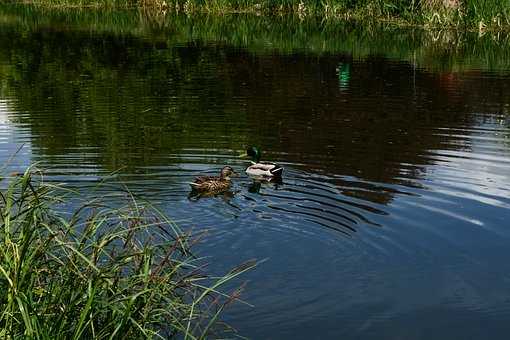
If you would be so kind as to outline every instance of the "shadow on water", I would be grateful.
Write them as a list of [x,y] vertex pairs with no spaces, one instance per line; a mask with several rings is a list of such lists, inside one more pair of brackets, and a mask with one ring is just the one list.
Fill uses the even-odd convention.
[[222,199],[226,202],[230,201],[233,197],[234,197],[235,193],[229,190],[221,192],[201,192],[194,189],[192,189],[188,195],[188,199],[192,201],[197,201],[202,198],[209,198],[218,197]]
[[[414,329],[440,324],[429,337],[453,339],[456,333],[444,323],[461,325],[463,320],[488,320],[506,335],[510,296],[508,290],[510,195],[510,93],[508,40],[445,31],[437,40],[431,32],[356,26],[351,23],[329,23],[289,18],[224,17],[169,17],[157,23],[130,11],[112,14],[95,12],[45,13],[30,7],[0,7],[0,155],[2,162],[24,143],[14,170],[36,161],[48,169],[47,181],[63,181],[83,192],[91,191],[104,176],[121,169],[101,190],[112,193],[121,185],[163,207],[184,227],[213,230],[201,249],[219,261],[213,261],[219,271],[246,258],[270,258],[258,271],[247,274],[252,283],[245,298],[258,307],[254,309],[237,308],[228,320],[252,338],[313,338],[319,328],[325,338],[376,338],[379,332],[392,339],[399,334],[414,336]],[[213,197],[190,196],[189,182],[199,174],[217,174],[225,164],[244,174],[247,163],[236,156],[249,145],[260,145],[265,159],[286,167],[282,183],[261,183],[244,176],[234,179],[229,192]],[[465,324],[466,328],[479,335],[479,324]]]
[[262,187],[270,187],[274,189],[274,190],[278,190],[284,184],[283,180],[281,176],[277,177],[273,177],[268,179],[252,179],[251,183],[248,187],[248,192],[253,193],[260,193]]

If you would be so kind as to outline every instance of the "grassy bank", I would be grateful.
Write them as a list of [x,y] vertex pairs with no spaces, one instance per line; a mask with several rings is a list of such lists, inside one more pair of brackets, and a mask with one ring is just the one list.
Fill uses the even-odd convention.
[[[5,60],[4,65],[9,65],[8,58],[23,58],[27,50],[31,53],[42,53],[49,61],[57,59],[64,65],[68,57],[64,57],[66,46],[84,50],[72,56],[85,66],[99,64],[111,51],[107,48],[83,42],[88,33],[136,37],[139,47],[152,54],[159,59],[151,63],[151,67],[163,67],[176,57],[172,51],[174,47],[196,41],[220,44],[246,49],[251,53],[261,55],[277,52],[281,54],[304,52],[317,55],[344,54],[356,59],[362,59],[375,55],[398,60],[405,60],[419,67],[435,71],[463,71],[477,69],[488,71],[505,71],[510,67],[510,35],[497,32],[481,34],[456,30],[430,30],[401,28],[390,24],[373,23],[359,24],[343,21],[330,21],[311,16],[300,19],[292,14],[275,17],[259,16],[250,14],[228,15],[198,15],[168,14],[158,18],[136,8],[130,10],[66,9],[49,9],[36,6],[16,6],[2,6],[0,13],[0,20],[4,25],[4,34],[0,34],[0,60]],[[66,44],[50,40],[51,47],[47,51],[34,50],[30,47],[40,39],[36,31],[49,29],[64,32]],[[19,72],[19,67],[12,70],[0,69],[0,79],[10,79],[9,72]],[[19,34],[16,27],[30,28],[31,33]],[[44,77],[54,78],[60,72],[53,70]],[[142,56],[135,53],[129,59],[139,60]],[[158,69],[153,77],[157,78],[165,72]],[[57,57],[50,55],[53,50],[62,51]],[[154,46],[169,48],[164,53]],[[65,34],[71,30],[73,34]],[[83,34],[79,39],[77,34]],[[29,64],[22,67],[29,68]]]
[[197,238],[183,232],[156,209],[130,199],[125,206],[110,207],[106,199],[89,201],[67,215],[57,211],[75,195],[63,194],[63,189],[45,183],[29,169],[25,174],[1,179],[3,188],[0,195],[0,335],[2,339],[28,338],[33,339],[126,339],[174,338],[196,339],[216,335],[227,330],[225,326],[219,327],[218,317],[227,304],[237,299],[239,291],[234,291],[229,294],[219,292],[220,287],[252,266],[244,265],[219,278],[208,277],[199,269],[203,262],[190,254],[190,246]]
[[293,13],[302,18],[309,16],[315,16],[327,19],[376,20],[390,22],[401,25],[414,25],[438,27],[460,27],[478,31],[493,30],[506,30],[510,28],[510,0],[307,0],[197,0],[43,0],[21,0],[13,2],[33,3],[43,6],[76,7],[119,7],[132,7],[137,6],[154,13],[181,12],[189,13],[202,12],[222,14],[223,13],[246,12],[270,15],[288,13]]

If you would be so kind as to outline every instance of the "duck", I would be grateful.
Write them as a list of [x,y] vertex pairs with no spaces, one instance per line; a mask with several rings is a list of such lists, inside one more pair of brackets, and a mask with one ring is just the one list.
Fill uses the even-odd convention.
[[256,146],[248,147],[245,154],[241,155],[241,157],[251,156],[252,164],[246,168],[246,173],[251,177],[268,179],[281,178],[284,168],[274,163],[268,162],[260,162],[261,152]]
[[195,178],[194,182],[189,183],[193,190],[200,192],[221,192],[225,191],[229,189],[231,184],[231,177],[237,176],[237,172],[230,166],[226,166],[222,168],[219,176],[199,176]]

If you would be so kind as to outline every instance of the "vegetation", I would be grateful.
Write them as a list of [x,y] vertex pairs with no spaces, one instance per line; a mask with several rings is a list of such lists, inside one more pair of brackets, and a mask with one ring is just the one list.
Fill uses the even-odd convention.
[[190,246],[197,239],[190,234],[186,234],[155,208],[130,199],[128,205],[113,207],[107,200],[91,200],[70,214],[57,213],[64,203],[69,205],[75,195],[64,192],[62,188],[44,183],[42,176],[28,169],[24,174],[2,179],[3,188],[0,195],[0,338],[5,339],[29,338],[34,339],[135,339],[168,338],[200,339],[229,329],[218,322],[218,316],[227,305],[238,298],[240,289],[226,295],[217,290],[253,265],[248,263],[233,270],[223,277],[215,278],[207,276],[200,269],[203,262],[190,254]]
[[[299,18],[291,15],[268,17],[243,14],[228,16],[192,15],[169,15],[158,17],[137,9],[100,11],[96,10],[81,11],[76,9],[52,10],[31,6],[2,6],[0,13],[0,20],[4,25],[4,34],[0,38],[11,44],[11,48],[24,48],[35,54],[27,44],[33,44],[39,37],[34,34],[21,34],[17,32],[7,32],[7,27],[24,26],[33,31],[50,27],[55,31],[62,31],[61,37],[70,29],[76,32],[82,32],[82,36],[74,38],[74,33],[65,35],[66,43],[71,47],[59,46],[59,41],[45,41],[64,53],[72,53],[71,49],[88,49],[75,54],[73,58],[88,59],[87,64],[91,66],[96,62],[114,54],[113,45],[95,46],[90,43],[88,32],[107,35],[107,39],[113,40],[115,36],[126,35],[139,38],[147,52],[168,61],[175,57],[164,55],[162,48],[185,45],[190,42],[214,42],[245,49],[256,54],[264,54],[274,51],[285,54],[300,51],[317,54],[349,54],[353,59],[364,58],[373,54],[395,59],[406,60],[420,67],[437,70],[459,71],[473,69],[481,69],[490,71],[507,70],[510,66],[510,36],[493,32],[482,34],[453,30],[428,30],[401,28],[382,23],[358,24],[351,22],[324,21],[316,17]],[[18,42],[11,42],[10,34],[19,34]],[[128,58],[142,58],[140,54],[131,54]],[[82,39],[87,39],[86,46],[80,48]],[[153,64],[164,60],[154,60]],[[110,41],[120,47],[118,42]],[[45,51],[38,51],[44,56]]]
[[307,0],[162,0],[23,0],[14,2],[34,3],[42,6],[75,7],[85,7],[89,6],[98,7],[131,7],[136,6],[156,14],[171,12],[179,12],[192,13],[196,12],[219,13],[249,13],[274,14],[293,13],[302,18],[309,16],[315,16],[328,19],[380,20],[402,24],[413,25],[465,27],[481,31],[490,30],[501,30],[510,28],[510,0],[504,0]]

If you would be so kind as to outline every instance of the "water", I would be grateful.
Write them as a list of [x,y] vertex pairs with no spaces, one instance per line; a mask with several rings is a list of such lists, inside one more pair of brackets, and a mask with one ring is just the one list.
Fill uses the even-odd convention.
[[[510,228],[510,71],[505,40],[440,32],[439,41],[425,32],[353,27],[287,19],[225,17],[208,19],[178,17],[161,22],[123,12],[111,15],[88,12],[54,14],[7,7],[0,14],[0,157],[8,172],[22,170],[32,162],[47,170],[47,181],[62,181],[86,194],[101,180],[108,177],[104,192],[116,191],[122,182],[137,195],[153,200],[183,227],[209,231],[207,238],[195,251],[211,260],[210,271],[219,274],[252,257],[266,261],[243,277],[248,283],[243,298],[256,307],[236,305],[224,316],[242,335],[255,339],[507,339],[510,313]],[[247,163],[236,156],[250,143],[262,147],[264,159],[276,161],[285,167],[283,185],[258,184],[243,176],[236,180],[231,192],[216,198],[189,199],[189,182],[198,174],[215,174],[227,163],[242,173]]]

